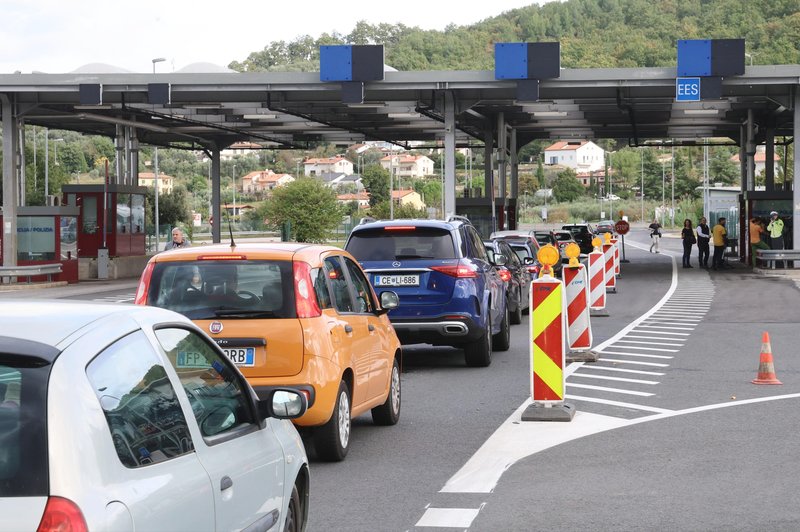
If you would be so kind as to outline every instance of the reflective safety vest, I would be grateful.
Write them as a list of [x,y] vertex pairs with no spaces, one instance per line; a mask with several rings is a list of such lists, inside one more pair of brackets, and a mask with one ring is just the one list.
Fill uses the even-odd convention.
[[771,238],[778,238],[782,236],[784,228],[784,223],[782,219],[778,218],[769,223],[767,227]]

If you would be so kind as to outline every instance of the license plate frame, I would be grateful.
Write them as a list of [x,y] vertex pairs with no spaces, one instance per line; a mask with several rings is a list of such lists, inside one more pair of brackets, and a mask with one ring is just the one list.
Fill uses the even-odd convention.
[[222,350],[226,357],[234,363],[238,367],[253,367],[255,364],[255,347],[221,347]]
[[420,274],[375,274],[375,286],[386,287],[397,287],[420,286]]

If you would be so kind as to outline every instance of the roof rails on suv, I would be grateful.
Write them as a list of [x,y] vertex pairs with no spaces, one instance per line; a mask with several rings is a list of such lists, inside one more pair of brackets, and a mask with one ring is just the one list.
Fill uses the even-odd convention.
[[471,222],[468,217],[467,217],[463,215],[451,215],[447,218],[447,222],[456,221],[461,221],[465,223],[467,223],[471,225]]

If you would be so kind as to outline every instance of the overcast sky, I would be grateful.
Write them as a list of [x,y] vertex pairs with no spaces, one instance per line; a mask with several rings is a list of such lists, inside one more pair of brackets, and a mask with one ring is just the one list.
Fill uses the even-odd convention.
[[209,62],[224,66],[235,60],[240,61],[274,41],[289,41],[306,34],[316,37],[326,32],[350,33],[357,21],[364,20],[373,23],[403,24],[428,29],[442,29],[449,24],[464,25],[499,15],[504,11],[546,1],[542,0],[500,0],[452,3],[440,0],[407,0],[393,3],[343,0],[243,0],[228,3],[220,2],[172,0],[0,0],[0,73],[40,71],[50,73],[66,73],[90,63],[107,63],[135,72],[152,72],[152,59],[162,57],[167,61],[157,64],[157,72],[168,72],[196,62]]

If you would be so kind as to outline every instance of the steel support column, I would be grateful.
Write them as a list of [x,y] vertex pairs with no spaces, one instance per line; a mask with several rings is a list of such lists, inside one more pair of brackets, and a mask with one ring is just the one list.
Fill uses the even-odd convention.
[[18,183],[16,169],[16,158],[18,139],[16,118],[14,114],[14,105],[8,95],[0,93],[0,103],[2,111],[3,160],[2,165],[3,197],[2,257],[4,266],[17,266],[17,215]]
[[775,149],[774,151],[775,128],[767,128],[765,138],[765,191],[775,191],[774,158]]
[[793,134],[793,172],[792,177],[793,199],[793,249],[800,249],[800,186],[798,186],[798,179],[800,176],[800,150],[798,144],[798,139],[800,139],[800,86],[795,86],[794,105]]
[[444,147],[445,151],[444,156],[444,190],[442,191],[444,199],[444,219],[448,218],[456,212],[456,202],[455,198],[456,186],[455,157],[455,147],[456,143],[455,132],[455,104],[454,97],[451,91],[445,91],[444,96],[444,122],[445,128]]
[[498,169],[497,173],[499,182],[499,196],[503,199],[502,208],[502,219],[503,221],[501,229],[508,229],[507,212],[507,178],[506,173],[508,161],[508,136],[503,112],[499,112],[497,118],[497,165]]
[[755,164],[754,157],[755,153],[754,130],[754,114],[752,109],[748,109],[748,116],[746,128],[746,154],[747,190],[754,191],[755,189]]
[[221,226],[222,222],[220,196],[220,148],[216,145],[211,148],[211,188],[212,216],[213,222],[211,227],[212,235],[212,243],[221,243]]

